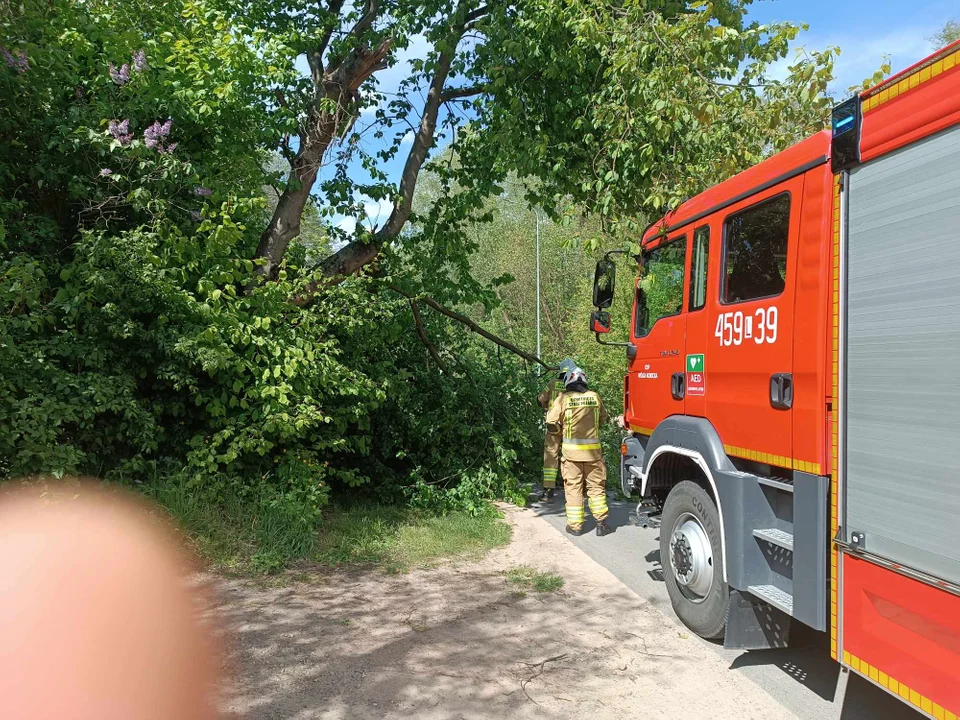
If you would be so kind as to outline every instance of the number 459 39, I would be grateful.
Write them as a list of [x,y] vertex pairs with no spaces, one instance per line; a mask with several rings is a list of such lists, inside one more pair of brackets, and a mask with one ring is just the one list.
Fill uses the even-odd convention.
[[755,313],[746,315],[741,311],[723,313],[718,318],[714,335],[719,339],[721,346],[738,346],[748,340],[753,340],[756,344],[775,343],[777,339],[778,317],[777,307],[759,308]]

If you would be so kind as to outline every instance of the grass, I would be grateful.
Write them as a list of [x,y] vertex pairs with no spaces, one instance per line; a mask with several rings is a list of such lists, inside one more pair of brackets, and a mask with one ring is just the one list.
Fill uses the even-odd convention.
[[443,558],[456,557],[477,558],[489,550],[509,543],[511,528],[494,512],[475,517],[460,512],[438,516],[402,507],[369,505],[329,510],[317,540],[313,559],[325,565],[338,566],[378,565],[391,572],[403,572],[415,567],[428,566]]
[[559,591],[563,586],[565,581],[561,576],[550,572],[541,572],[530,566],[518,566],[505,573],[507,581],[518,588],[517,596],[521,598],[526,590],[530,590],[542,593]]
[[[412,568],[427,566],[449,557],[478,557],[489,550],[509,543],[511,530],[494,509],[477,517],[462,513],[438,515],[399,506],[370,505],[330,506],[324,507],[319,531],[302,522],[296,513],[277,506],[267,498],[253,497],[244,501],[229,497],[211,498],[185,482],[168,482],[152,488],[151,495],[173,518],[200,556],[218,571],[238,575],[270,575],[292,564],[315,563],[326,566],[378,566],[389,572],[404,572]],[[308,576],[298,567],[286,578],[295,581]]]

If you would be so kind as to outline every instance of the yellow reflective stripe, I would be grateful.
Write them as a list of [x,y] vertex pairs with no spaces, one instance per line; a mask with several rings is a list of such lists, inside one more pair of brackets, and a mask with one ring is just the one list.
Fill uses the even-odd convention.
[[606,513],[608,510],[608,506],[605,498],[589,498],[588,503],[592,512],[595,514],[602,513]]
[[571,450],[600,450],[602,445],[598,442],[591,444],[586,444],[566,443],[566,442],[562,444],[562,449],[570,451]]

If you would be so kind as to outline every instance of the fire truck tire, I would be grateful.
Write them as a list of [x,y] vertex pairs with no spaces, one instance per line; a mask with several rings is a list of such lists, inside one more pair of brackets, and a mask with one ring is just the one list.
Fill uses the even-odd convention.
[[722,572],[723,562],[719,514],[711,495],[695,482],[683,481],[672,488],[665,502],[661,517],[660,554],[665,583],[675,612],[687,627],[705,639],[721,639],[724,635],[729,607],[729,589]]

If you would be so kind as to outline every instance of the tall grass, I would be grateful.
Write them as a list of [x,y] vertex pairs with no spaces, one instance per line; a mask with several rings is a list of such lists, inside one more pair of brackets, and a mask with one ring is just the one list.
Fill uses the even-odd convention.
[[169,513],[201,557],[219,569],[230,571],[272,572],[293,560],[309,557],[314,549],[316,530],[297,507],[280,501],[275,493],[263,487],[246,498],[232,493],[214,494],[192,485],[185,479],[176,478],[151,487],[148,494]]
[[295,562],[312,562],[327,566],[379,566],[392,573],[429,565],[446,557],[476,557],[491,549],[509,543],[511,529],[494,509],[474,517],[462,511],[439,515],[428,511],[399,506],[371,505],[330,506],[326,508],[318,531],[298,514],[297,508],[277,501],[277,497],[268,491],[260,491],[244,499],[235,495],[215,496],[180,479],[157,484],[148,492],[173,518],[200,556],[218,570],[240,573],[269,573]]

